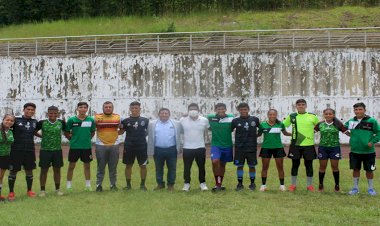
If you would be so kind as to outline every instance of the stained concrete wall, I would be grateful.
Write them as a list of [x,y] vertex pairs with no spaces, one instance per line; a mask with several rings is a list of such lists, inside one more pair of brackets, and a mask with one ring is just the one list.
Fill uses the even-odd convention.
[[[33,101],[38,106],[36,119],[44,118],[47,107],[53,104],[64,110],[67,116],[73,116],[77,101],[89,101],[91,114],[101,111],[102,103],[107,100],[115,102],[115,111],[124,116],[128,116],[128,104],[135,99],[141,102],[143,114],[151,118],[156,118],[159,107],[167,107],[172,110],[173,117],[179,118],[186,110],[187,105],[192,102],[200,103],[202,112],[207,113],[213,112],[213,105],[218,102],[226,102],[229,112],[237,113],[235,106],[242,101],[249,102],[253,114],[264,120],[268,108],[276,108],[279,112],[279,119],[294,111],[294,101],[301,97],[308,101],[308,111],[316,113],[321,117],[323,109],[330,107],[336,109],[338,118],[346,120],[353,116],[352,105],[360,100],[368,105],[367,113],[380,119],[380,52],[376,49],[332,49],[326,50],[290,51],[251,53],[247,52],[237,53],[201,54],[100,55],[92,56],[45,56],[14,58],[10,57],[0,57],[0,66],[1,85],[0,94],[1,102],[0,115],[12,111],[17,115],[21,115],[23,103]],[[348,140],[343,137],[343,142]]]

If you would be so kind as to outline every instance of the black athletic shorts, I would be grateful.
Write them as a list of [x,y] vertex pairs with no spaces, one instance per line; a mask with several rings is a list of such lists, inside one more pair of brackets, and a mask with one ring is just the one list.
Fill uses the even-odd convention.
[[35,152],[33,151],[11,151],[10,156],[10,161],[9,170],[18,171],[20,171],[23,166],[24,170],[32,170],[36,168],[36,165],[35,160],[36,162]]
[[48,168],[51,166],[55,167],[53,168],[58,168],[63,167],[63,161],[62,150],[47,151],[41,150],[40,152],[39,163],[39,167],[44,168]]
[[10,161],[10,157],[9,155],[7,156],[0,156],[0,169],[9,169]]
[[125,148],[124,146],[123,157],[123,163],[127,165],[133,165],[135,161],[136,157],[139,165],[146,165],[149,163],[148,159],[147,150],[147,146],[134,147],[126,146]]
[[289,148],[289,152],[288,157],[292,159],[301,159],[303,156],[304,160],[311,160],[316,159],[317,156],[316,151],[314,145],[310,146],[295,146],[291,145]]
[[247,161],[247,165],[250,167],[255,167],[257,164],[257,152],[252,152],[236,151],[236,149],[235,148],[234,161],[234,165],[238,166],[239,167],[244,166],[245,162],[245,160]]
[[262,148],[259,155],[262,158],[272,158],[273,155],[273,158],[284,158],[286,155],[284,148],[273,148],[275,149]]
[[361,168],[362,162],[363,164],[363,169],[370,172],[375,170],[376,169],[375,162],[376,153],[364,154],[359,154],[351,152],[349,153],[350,169],[355,169],[360,170]]
[[70,149],[68,157],[68,161],[71,162],[76,162],[80,159],[82,162],[87,163],[91,162],[92,160],[92,150],[90,149]]

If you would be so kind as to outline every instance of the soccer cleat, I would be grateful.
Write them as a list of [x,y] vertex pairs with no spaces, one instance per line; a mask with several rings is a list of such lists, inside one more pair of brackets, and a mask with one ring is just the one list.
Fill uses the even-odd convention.
[[185,183],[182,189],[183,191],[188,192],[190,189],[190,184],[189,183]]
[[85,191],[90,192],[92,192],[93,191],[91,186],[86,186],[85,189]]
[[123,188],[123,190],[128,191],[132,189],[133,188],[129,185],[127,185],[127,186]]
[[254,191],[256,188],[256,184],[252,183],[249,185],[249,189],[252,191]]
[[140,190],[143,191],[147,191],[147,189],[145,185],[140,185]]
[[62,196],[65,194],[59,189],[55,191],[56,195],[61,196]]
[[118,189],[116,185],[111,185],[110,188],[111,191],[118,191]]
[[27,192],[27,196],[29,197],[33,197],[31,198],[36,197],[36,195],[32,190],[31,192],[31,190]]
[[335,193],[336,192],[340,192],[340,188],[339,185],[335,185],[334,188]]
[[0,202],[4,202],[6,198],[4,196],[0,196]]
[[311,192],[314,192],[315,190],[313,185],[309,185],[308,187],[307,185],[307,190]]
[[347,193],[350,195],[355,195],[359,193],[359,190],[356,188],[352,188],[352,190]]
[[324,192],[324,188],[323,184],[319,184],[318,188],[318,192]]
[[96,192],[102,192],[103,190],[102,186],[99,184],[98,184],[96,188]]
[[244,189],[244,185],[240,183],[238,183],[235,189],[235,191],[240,191]]
[[173,192],[174,190],[174,185],[168,185],[168,188],[167,188],[169,192]]
[[285,185],[280,185],[279,190],[283,192],[287,191],[286,190],[286,189]]
[[47,193],[45,191],[41,191],[38,196],[41,197],[45,197]]
[[222,191],[222,188],[219,186],[215,186],[212,188],[212,192],[217,192]]
[[161,184],[157,185],[154,189],[154,191],[158,191],[164,189],[165,187],[165,185],[159,185]]
[[294,192],[296,189],[296,185],[292,184],[288,187],[288,189],[290,192]]
[[266,185],[261,185],[259,191],[260,191],[262,192],[267,191],[267,189]]
[[367,190],[368,194],[372,196],[376,196],[377,195],[376,191],[372,188],[371,188]]
[[73,188],[71,187],[67,187],[66,190],[68,193],[72,193],[73,192]]
[[14,192],[10,192],[8,195],[8,200],[10,201],[14,201],[15,199],[15,193]]
[[204,182],[200,184],[200,187],[201,191],[208,191],[208,188],[205,182]]

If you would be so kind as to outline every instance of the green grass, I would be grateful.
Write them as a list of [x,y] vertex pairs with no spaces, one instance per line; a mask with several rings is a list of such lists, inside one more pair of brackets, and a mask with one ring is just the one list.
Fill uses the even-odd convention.
[[[134,190],[126,192],[121,190],[117,192],[108,191],[108,175],[103,185],[105,191],[101,193],[83,191],[84,187],[83,170],[82,165],[78,164],[74,174],[74,192],[61,197],[54,196],[51,171],[49,173],[47,191],[50,192],[46,198],[27,198],[24,192],[26,186],[23,172],[19,172],[16,184],[17,201],[10,203],[0,203],[1,225],[234,225],[362,225],[379,225],[380,209],[379,197],[371,197],[365,193],[367,187],[366,180],[362,177],[360,185],[361,194],[353,197],[332,192],[333,178],[329,168],[325,177],[326,193],[311,193],[305,191],[305,177],[304,166],[300,167],[298,190],[294,193],[278,191],[278,181],[274,163],[272,159],[268,180],[269,191],[262,193],[257,191],[251,192],[247,190],[238,193],[233,190],[236,184],[235,168],[230,162],[228,166],[225,180],[226,192],[216,193],[198,191],[197,170],[193,165],[192,179],[192,189],[187,193],[180,191],[182,184],[183,163],[179,159],[177,167],[177,178],[176,191],[170,194],[167,190],[159,191],[152,191],[155,185],[153,160],[149,163],[147,185],[149,190],[145,192],[138,190],[139,179],[138,166],[134,166],[133,181]],[[352,183],[351,172],[348,168],[348,160],[341,160],[341,189],[347,192],[351,187]],[[118,188],[124,187],[124,165],[120,163],[118,167]],[[210,161],[207,161],[207,181],[210,188],[213,183]],[[290,184],[290,160],[286,159],[286,185]],[[34,190],[38,192],[38,179],[39,170],[35,170]],[[96,163],[92,162],[92,169],[93,187],[95,182]],[[314,185],[317,185],[317,168],[319,164],[315,160],[314,167],[315,171]],[[4,194],[7,194],[7,182],[5,181]],[[375,186],[378,185],[378,178],[375,178]],[[257,169],[260,174],[261,163]],[[247,176],[244,183],[248,186]],[[257,179],[256,184],[260,184],[261,180]],[[65,186],[65,178],[61,183]],[[67,163],[63,171],[66,172]]]
[[200,13],[188,15],[169,15],[161,17],[110,17],[86,18],[27,24],[6,26],[0,29],[0,37],[5,38],[55,36],[88,35],[105,34],[122,34],[131,33],[166,32],[172,23],[174,23],[175,31],[205,31],[228,30],[272,29],[308,28],[343,27],[363,27],[380,26],[380,7],[364,8],[366,7],[347,7],[349,6],[327,9],[321,9],[307,10],[299,9],[276,11],[259,11],[235,13]]

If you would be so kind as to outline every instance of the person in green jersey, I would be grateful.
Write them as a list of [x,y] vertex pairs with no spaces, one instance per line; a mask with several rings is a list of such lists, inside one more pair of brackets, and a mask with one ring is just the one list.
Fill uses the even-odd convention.
[[211,148],[211,155],[212,165],[215,181],[215,186],[212,190],[213,192],[220,191],[225,189],[222,185],[223,180],[225,172],[225,167],[227,162],[232,162],[233,158],[233,152],[232,147],[233,145],[232,140],[231,127],[231,123],[233,118],[233,114],[226,114],[226,105],[223,103],[217,103],[215,107],[216,114],[211,114],[207,116],[210,125],[210,129],[212,133]]
[[359,193],[359,188],[358,188],[361,166],[363,163],[363,167],[366,172],[366,177],[368,181],[368,194],[372,196],[376,195],[376,192],[373,186],[373,178],[374,176],[373,171],[376,169],[375,164],[375,158],[376,156],[374,144],[380,141],[380,127],[377,121],[373,118],[365,114],[366,110],[366,107],[364,103],[357,103],[353,105],[355,116],[345,123],[345,127],[350,131],[350,145],[351,151],[349,155],[350,163],[350,167],[353,171],[353,177],[354,185],[352,189],[349,193],[349,195],[355,195]]
[[268,120],[260,124],[259,129],[259,135],[264,134],[263,142],[259,156],[262,158],[262,170],[261,174],[262,180],[262,184],[259,191],[266,191],[267,189],[266,185],[267,177],[268,170],[272,156],[275,160],[276,165],[280,182],[280,191],[286,191],[286,188],[284,184],[284,176],[285,176],[283,164],[283,160],[286,155],[283,146],[281,139],[281,133],[287,136],[292,135],[286,131],[284,124],[277,119],[278,112],[274,109],[270,109],[267,114]]
[[90,163],[92,160],[92,147],[91,140],[95,133],[96,128],[94,119],[87,115],[88,108],[88,104],[85,102],[79,102],[77,105],[77,109],[78,115],[69,118],[66,124],[65,129],[65,134],[66,138],[70,140],[70,149],[68,158],[69,164],[67,175],[67,190],[70,191],[72,190],[72,182],[73,172],[75,168],[77,162],[80,158],[83,163],[84,168],[84,172],[86,183],[85,191],[92,191],[90,177]]
[[55,190],[57,195],[63,195],[63,193],[60,189],[61,173],[61,167],[63,167],[63,159],[61,146],[62,132],[65,126],[65,122],[59,119],[58,120],[59,111],[58,107],[54,106],[50,106],[48,109],[48,119],[42,120],[38,122],[36,130],[41,132],[37,134],[42,138],[41,141],[40,159],[39,166],[41,167],[40,178],[40,183],[41,191],[39,195],[40,197],[44,197],[46,195],[45,188],[47,177],[48,171],[51,165],[53,168],[53,175],[55,186]]
[[291,178],[291,184],[288,190],[292,192],[296,190],[296,186],[298,171],[300,164],[300,160],[303,156],[306,170],[307,180],[307,190],[313,192],[314,188],[312,183],[313,175],[313,161],[316,157],[316,152],[314,146],[314,128],[316,124],[318,124],[319,120],[317,116],[311,113],[306,112],[307,105],[306,100],[302,99],[298,99],[296,102],[296,106],[297,112],[290,114],[283,122],[286,128],[292,125],[292,129],[291,144],[289,150],[288,157],[292,159]]
[[13,133],[11,129],[10,129],[13,125],[15,121],[15,116],[14,116],[10,114],[6,114],[3,119],[0,129],[1,134],[0,135],[0,201],[5,201],[5,197],[1,196],[2,188],[2,184],[5,173],[8,168],[9,170],[10,161],[10,157],[11,145],[14,141]]
[[339,138],[339,130],[343,133],[349,132],[344,126],[335,116],[335,110],[328,108],[323,111],[324,121],[319,122],[315,127],[315,131],[320,133],[320,143],[318,149],[318,158],[320,163],[319,172],[319,184],[318,191],[323,193],[324,189],[324,184],[323,184],[325,173],[329,158],[335,183],[334,192],[340,192],[339,181],[339,161],[341,158],[341,152]]

